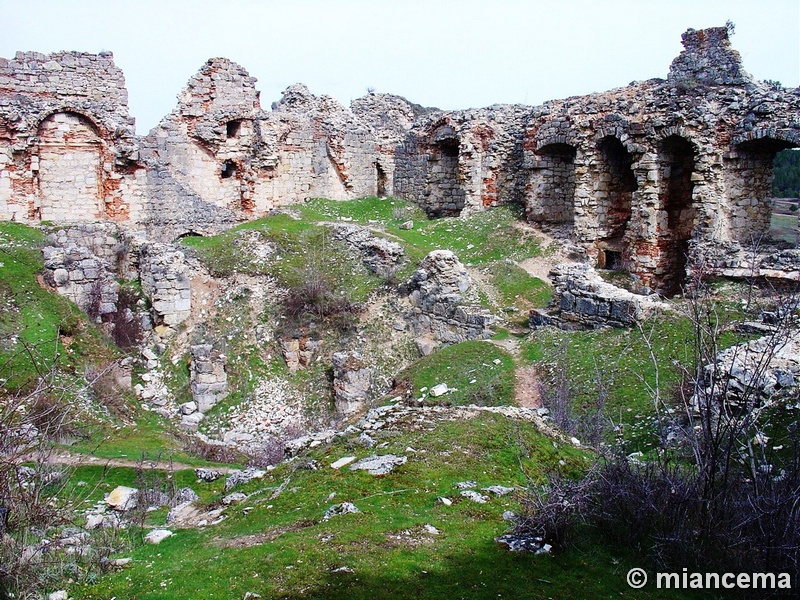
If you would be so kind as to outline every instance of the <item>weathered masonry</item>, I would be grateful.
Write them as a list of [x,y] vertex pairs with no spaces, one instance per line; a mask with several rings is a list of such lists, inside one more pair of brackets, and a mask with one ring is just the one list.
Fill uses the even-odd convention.
[[600,267],[629,269],[647,288],[673,292],[697,264],[698,251],[722,265],[744,247],[761,238],[769,228],[772,162],[777,151],[800,146],[800,92],[750,78],[723,28],[688,30],[683,36],[684,51],[673,61],[666,79],[654,79],[607,92],[552,101],[540,106],[498,105],[483,109],[451,111],[423,108],[398,96],[371,93],[353,102],[348,110],[330,97],[312,95],[302,84],[289,87],[269,111],[262,108],[254,80],[242,67],[222,58],[208,60],[179,96],[177,107],[146,136],[135,136],[123,76],[110,53],[19,53],[12,59],[0,59],[0,218],[25,222],[53,221],[59,223],[109,220],[156,241],[169,241],[187,234],[208,234],[317,195],[338,199],[391,194],[419,203],[431,216],[455,216],[509,202],[524,207],[528,219],[582,245],[589,261]]

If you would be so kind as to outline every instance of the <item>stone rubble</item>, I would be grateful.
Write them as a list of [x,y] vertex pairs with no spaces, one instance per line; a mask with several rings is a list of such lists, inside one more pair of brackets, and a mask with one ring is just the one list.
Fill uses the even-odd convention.
[[406,319],[411,325],[416,335],[429,338],[435,341],[449,344],[476,339],[485,339],[492,336],[491,326],[498,320],[489,311],[465,302],[465,294],[471,289],[472,281],[465,268],[454,253],[448,250],[436,250],[429,253],[421,262],[419,267],[405,287],[412,308],[406,314]]
[[408,458],[402,455],[402,457],[391,454],[385,455],[374,455],[360,460],[350,465],[349,469],[352,471],[360,470],[364,470],[373,475],[386,475],[392,472],[395,467],[405,464]]
[[567,263],[556,266],[550,273],[555,285],[551,311],[533,310],[529,320],[532,329],[554,324],[566,329],[589,329],[609,326],[614,327],[633,327],[655,313],[669,311],[671,307],[656,296],[646,296],[633,293],[607,282],[589,265],[578,263]]

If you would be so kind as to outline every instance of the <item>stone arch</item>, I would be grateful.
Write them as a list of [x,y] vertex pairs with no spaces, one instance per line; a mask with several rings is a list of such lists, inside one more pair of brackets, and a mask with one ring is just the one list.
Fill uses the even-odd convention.
[[668,295],[679,293],[686,280],[689,244],[696,221],[696,208],[693,201],[694,175],[697,152],[696,144],[675,132],[662,137],[658,146],[659,176],[660,183],[659,192],[658,243],[659,256],[656,281],[660,291]]
[[772,210],[772,188],[774,160],[778,152],[786,149],[800,147],[800,133],[779,131],[774,129],[758,129],[734,138],[731,152],[725,156],[725,188],[728,201],[725,206],[730,238],[746,245],[755,245],[769,232]]
[[598,172],[595,181],[594,199],[598,230],[598,267],[617,270],[623,267],[629,262],[628,249],[628,227],[632,214],[632,199],[639,186],[632,166],[634,158],[629,148],[615,135],[605,135],[598,140],[597,147],[599,158],[597,165]]
[[427,169],[426,192],[427,196],[424,206],[429,215],[437,217],[446,216],[459,216],[464,207],[466,200],[466,191],[464,187],[464,179],[461,173],[460,160],[461,140],[454,126],[448,121],[440,121],[431,128],[427,144]]
[[52,112],[40,122],[37,131],[38,144],[32,161],[31,170],[37,173],[39,204],[37,213],[40,219],[62,222],[105,218],[102,162],[103,164],[104,146],[101,128],[86,115],[70,110]]

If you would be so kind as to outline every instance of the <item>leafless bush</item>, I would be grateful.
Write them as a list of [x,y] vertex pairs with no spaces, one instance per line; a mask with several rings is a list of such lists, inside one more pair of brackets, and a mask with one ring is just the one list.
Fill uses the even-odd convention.
[[596,392],[589,403],[579,407],[576,399],[577,391],[571,381],[568,372],[567,348],[563,345],[558,349],[553,365],[552,375],[548,381],[539,381],[539,393],[543,407],[548,409],[551,420],[570,436],[575,436],[587,445],[599,448],[610,428],[610,422],[605,413],[605,406],[608,393],[609,384],[597,369],[595,376]]
[[209,443],[195,436],[185,436],[182,441],[182,449],[193,456],[207,461],[228,464],[243,464],[247,462],[247,456],[240,451],[227,445]]
[[122,286],[118,292],[116,310],[111,316],[112,330],[112,337],[116,345],[123,349],[134,348],[140,344],[144,335],[139,317],[136,312],[139,295],[128,287]]
[[286,446],[284,441],[277,438],[269,438],[257,447],[249,448],[246,452],[248,465],[258,467],[265,467],[277,464],[284,459]]
[[[532,494],[528,501],[528,514],[519,527],[532,527],[559,543],[581,522],[613,545],[629,548],[660,567],[675,571],[685,568],[710,572],[785,572],[800,577],[800,435],[797,422],[788,423],[786,410],[763,401],[759,385],[775,353],[783,346],[791,328],[791,317],[777,324],[762,354],[748,363],[749,381],[745,386],[731,384],[735,363],[722,363],[719,358],[723,332],[728,329],[702,281],[693,289],[687,309],[694,328],[691,350],[694,358],[682,372],[682,381],[672,393],[662,387],[651,335],[641,332],[656,369],[655,383],[650,389],[658,422],[664,430],[656,454],[638,459],[627,456],[623,446],[602,456],[586,477],[574,485],[552,480],[546,494]],[[551,414],[565,429],[576,425],[570,409],[568,381],[557,378],[555,390],[550,390]],[[767,427],[774,440],[771,446],[764,442]]]

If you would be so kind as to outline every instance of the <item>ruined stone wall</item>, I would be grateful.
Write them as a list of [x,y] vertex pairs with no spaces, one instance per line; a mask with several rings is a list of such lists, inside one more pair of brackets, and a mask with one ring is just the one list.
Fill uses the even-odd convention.
[[110,55],[20,53],[12,60],[0,59],[0,217],[28,222],[113,219],[144,231],[150,239],[166,243],[188,233],[207,235],[314,196],[342,199],[393,194],[418,203],[432,216],[460,215],[508,202],[525,208],[529,220],[555,229],[581,245],[596,266],[627,269],[638,276],[643,290],[677,291],[691,267],[690,247],[736,245],[763,236],[769,225],[769,195],[773,155],[781,149],[800,146],[800,91],[751,80],[730,44],[726,27],[684,33],[684,51],[673,61],[666,79],[654,79],[607,92],[552,101],[537,107],[499,106],[461,111],[425,109],[397,96],[370,93],[346,108],[330,97],[313,95],[302,84],[289,87],[269,111],[262,110],[254,79],[242,67],[226,59],[211,59],[189,81],[174,110],[145,138],[134,137],[122,75]]
[[439,111],[430,112],[419,119],[395,152],[395,167],[394,188],[397,195],[418,203],[432,216],[450,216],[466,214],[502,203],[519,201],[517,173],[520,167],[519,136],[529,108],[520,106],[497,105],[490,108],[443,113]]
[[12,60],[0,58],[0,218],[24,221],[53,220],[64,222],[100,219],[128,220],[136,216],[134,207],[141,204],[141,196],[137,141],[134,134],[134,123],[128,114],[124,74],[114,65],[112,53],[93,54],[62,52],[46,55],[33,52],[19,52]]

